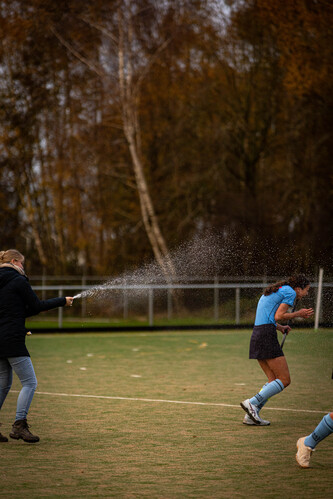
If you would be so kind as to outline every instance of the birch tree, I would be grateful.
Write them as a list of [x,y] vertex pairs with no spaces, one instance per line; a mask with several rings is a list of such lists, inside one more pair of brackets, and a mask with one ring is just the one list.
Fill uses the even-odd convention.
[[[128,145],[132,161],[140,203],[143,223],[156,259],[160,266],[166,278],[176,277],[175,269],[171,259],[167,245],[162,233],[156,214],[145,175],[141,149],[140,128],[138,113],[140,93],[140,85],[141,77],[134,83],[133,72],[133,62],[134,54],[132,49],[134,41],[133,18],[130,5],[130,2],[124,2],[126,9],[124,13],[120,7],[117,12],[119,33],[118,44],[118,63],[119,85],[123,122],[124,132]],[[146,62],[146,70],[152,62],[151,60]],[[163,45],[156,50],[161,51]]]
[[[167,280],[176,278],[176,271],[156,213],[146,176],[141,144],[141,131],[139,114],[141,85],[152,64],[160,55],[171,40],[163,40],[156,46],[154,51],[149,57],[140,50],[140,42],[136,36],[135,24],[139,23],[140,13],[146,8],[150,16],[155,7],[151,4],[143,5],[141,11],[137,7],[137,2],[127,0],[119,4],[116,10],[107,12],[108,22],[99,21],[87,15],[82,15],[81,19],[91,28],[98,31],[101,36],[101,46],[108,47],[108,53],[102,53],[98,61],[94,61],[74,47],[70,40],[66,40],[54,27],[53,32],[58,39],[67,49],[101,78],[104,86],[110,91],[109,99],[114,100],[118,95],[122,121],[123,132],[126,139],[131,159],[141,211],[142,221],[155,258]],[[141,64],[137,63],[141,57]],[[156,15],[156,10],[152,15]]]

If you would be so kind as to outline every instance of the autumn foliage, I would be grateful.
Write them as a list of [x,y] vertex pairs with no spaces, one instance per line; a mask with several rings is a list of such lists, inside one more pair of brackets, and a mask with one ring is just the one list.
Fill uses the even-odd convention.
[[169,250],[203,230],[214,229],[223,235],[224,244],[241,249],[241,256],[220,271],[231,274],[280,274],[296,268],[312,272],[320,264],[330,269],[332,250],[332,132],[333,100],[331,88],[333,60],[332,48],[333,4],[327,0],[254,0],[226,2],[187,0],[180,2],[145,0],[86,0],[1,1],[0,17],[1,42],[0,127],[0,175],[1,241],[4,248],[17,246],[26,255],[35,274],[43,267],[50,273],[116,274],[154,257],[164,267],[165,275],[173,276]]

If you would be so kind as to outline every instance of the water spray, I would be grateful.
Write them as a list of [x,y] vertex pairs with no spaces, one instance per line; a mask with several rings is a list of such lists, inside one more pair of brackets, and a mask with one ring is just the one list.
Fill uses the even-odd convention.
[[[219,271],[221,263],[234,256],[234,251],[230,248],[225,247],[221,238],[217,233],[208,233],[195,237],[191,240],[181,244],[171,252],[171,258],[175,267],[178,283],[190,277],[198,278],[217,275]],[[146,300],[148,285],[156,285],[154,293],[158,294],[158,285],[161,284],[161,294],[165,288],[163,285],[166,284],[166,279],[159,264],[154,260],[134,270],[108,280],[103,284],[94,286],[75,295],[72,299],[86,298],[104,300],[109,300],[112,292],[112,307],[122,306],[124,293],[126,291],[126,298],[138,303]]]

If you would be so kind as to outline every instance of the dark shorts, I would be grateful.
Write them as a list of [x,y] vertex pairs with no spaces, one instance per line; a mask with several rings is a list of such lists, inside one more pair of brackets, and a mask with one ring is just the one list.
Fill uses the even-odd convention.
[[284,356],[283,350],[281,348],[277,338],[277,331],[275,325],[271,324],[263,324],[265,325],[255,326],[254,327],[250,342],[249,359],[255,359],[262,360],[275,358],[277,357]]

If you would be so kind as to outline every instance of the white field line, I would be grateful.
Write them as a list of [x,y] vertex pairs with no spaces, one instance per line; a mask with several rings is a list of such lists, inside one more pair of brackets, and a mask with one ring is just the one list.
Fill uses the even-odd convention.
[[[155,403],[181,404],[188,405],[213,406],[235,408],[240,409],[240,405],[236,405],[223,403],[218,403],[187,401],[182,401],[162,399],[137,398],[114,396],[93,395],[85,394],[70,394],[64,393],[46,392],[36,391],[35,393],[39,395],[43,395],[65,397],[90,398],[97,399],[116,400],[133,401]],[[302,413],[309,413],[326,414],[330,410],[324,411],[313,410],[299,409],[283,408],[275,407],[266,407],[265,405],[265,409],[279,411]],[[11,390],[12,392],[19,393],[19,391]]]

